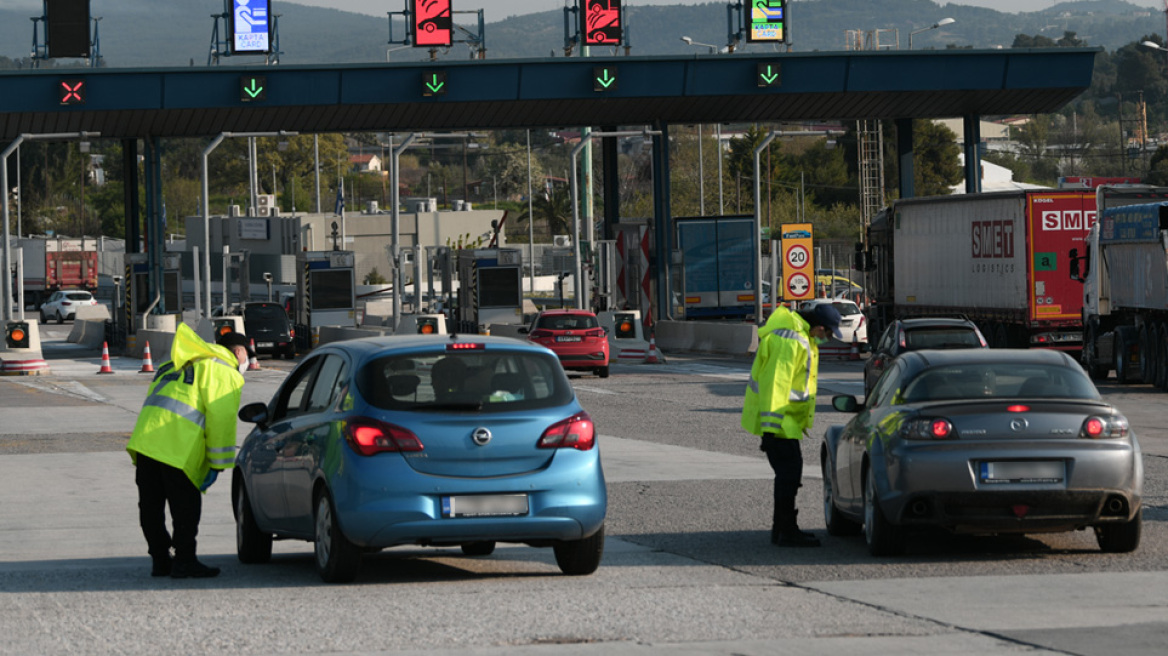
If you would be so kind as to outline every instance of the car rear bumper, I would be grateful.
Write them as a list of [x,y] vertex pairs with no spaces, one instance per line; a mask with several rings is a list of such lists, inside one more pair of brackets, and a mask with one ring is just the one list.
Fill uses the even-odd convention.
[[[965,445],[913,445],[898,451],[888,468],[887,490],[881,490],[881,508],[894,523],[942,526],[960,532],[1033,532],[1067,530],[1088,525],[1130,521],[1141,509],[1143,471],[1138,447],[1124,441],[1057,440],[1036,449],[1034,442],[1013,444],[988,443],[982,448]],[[980,479],[982,462],[1031,462],[1063,462],[1065,474],[1059,481],[989,483]]]
[[[415,472],[403,464],[392,478],[353,475],[353,470],[335,479],[333,492],[339,522],[346,537],[358,546],[378,548],[402,544],[455,544],[470,541],[534,542],[582,539],[595,532],[603,523],[607,508],[606,490],[597,450],[586,452],[559,453],[552,465],[543,470],[512,476],[479,479],[431,476]],[[443,517],[444,496],[527,494],[528,512],[517,516],[457,518]]]

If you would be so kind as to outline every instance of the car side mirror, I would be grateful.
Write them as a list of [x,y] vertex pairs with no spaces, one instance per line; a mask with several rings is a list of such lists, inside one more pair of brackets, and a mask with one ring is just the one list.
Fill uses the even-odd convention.
[[245,405],[238,412],[239,419],[245,422],[257,424],[262,429],[267,430],[268,412],[267,404],[256,402]]
[[858,402],[854,396],[850,395],[837,395],[832,397],[832,405],[835,410],[842,412],[854,413],[859,411],[863,406]]

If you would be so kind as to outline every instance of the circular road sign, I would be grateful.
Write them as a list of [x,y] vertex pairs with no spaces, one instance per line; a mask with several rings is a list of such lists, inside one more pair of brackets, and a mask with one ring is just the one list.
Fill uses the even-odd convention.
[[790,276],[787,281],[788,290],[793,298],[798,298],[803,297],[810,289],[810,281],[807,275],[801,273],[797,273]]
[[787,264],[792,268],[797,269],[805,268],[809,262],[809,252],[807,248],[801,245],[794,245],[787,250],[786,257]]

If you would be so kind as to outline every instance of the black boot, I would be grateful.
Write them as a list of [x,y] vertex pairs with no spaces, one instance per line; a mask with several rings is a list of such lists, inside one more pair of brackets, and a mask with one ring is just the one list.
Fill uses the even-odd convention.
[[172,562],[169,555],[163,555],[159,556],[152,556],[152,563],[151,577],[159,577],[168,576],[171,574],[172,566]]
[[797,525],[797,517],[798,511],[792,510],[783,513],[778,529],[772,529],[772,543],[781,547],[821,547],[821,541],[811,533],[800,530]]
[[220,572],[220,568],[207,566],[195,559],[181,561],[176,560],[171,567],[170,576],[175,579],[194,578],[209,578],[217,576]]

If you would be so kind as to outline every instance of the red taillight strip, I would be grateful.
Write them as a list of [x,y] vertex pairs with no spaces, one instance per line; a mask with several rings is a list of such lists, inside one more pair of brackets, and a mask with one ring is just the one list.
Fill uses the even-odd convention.
[[365,417],[357,417],[347,422],[344,429],[345,439],[359,455],[370,456],[383,452],[419,452],[425,448],[414,433],[399,426]]
[[537,448],[572,448],[583,451],[591,450],[595,444],[595,431],[593,423],[589,415],[585,412],[581,412],[573,416],[558,422],[547,428],[541,436],[537,444]]

